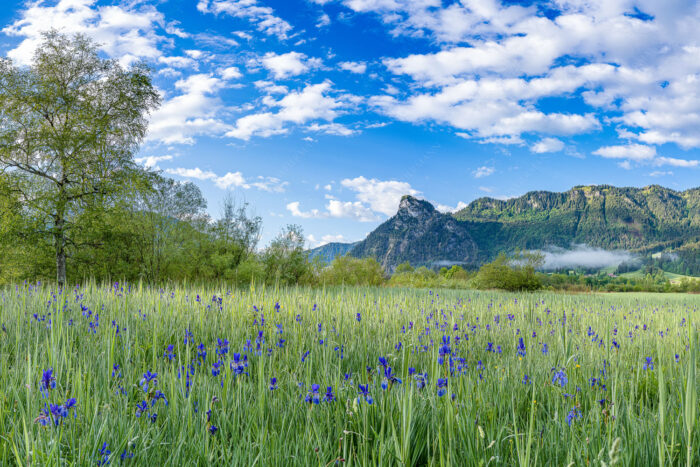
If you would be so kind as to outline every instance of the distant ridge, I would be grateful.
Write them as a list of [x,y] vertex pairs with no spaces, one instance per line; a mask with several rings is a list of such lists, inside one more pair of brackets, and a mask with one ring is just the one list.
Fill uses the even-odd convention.
[[464,208],[452,214],[439,213],[429,202],[405,195],[401,200],[397,214],[380,225],[362,241],[354,244],[330,244],[311,251],[331,259],[329,253],[376,258],[389,272],[406,260],[414,266],[432,266],[457,263],[475,267],[493,258],[501,251],[509,252],[518,249],[541,249],[547,247],[569,248],[573,243],[614,250],[626,250],[642,254],[667,251],[680,255],[696,275],[700,273],[700,187],[678,192],[658,185],[636,188],[599,185],[595,186],[577,186],[565,192],[532,191],[522,196],[504,201],[486,197],[477,199]]
[[332,242],[312,249],[307,252],[310,260],[319,257],[324,262],[330,262],[338,256],[345,256],[358,242],[352,243]]

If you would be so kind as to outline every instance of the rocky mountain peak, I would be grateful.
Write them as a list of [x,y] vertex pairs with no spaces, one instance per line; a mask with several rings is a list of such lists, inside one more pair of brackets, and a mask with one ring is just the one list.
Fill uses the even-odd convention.
[[401,199],[397,215],[401,216],[404,215],[417,218],[431,215],[436,211],[433,205],[428,202],[409,195],[404,195]]

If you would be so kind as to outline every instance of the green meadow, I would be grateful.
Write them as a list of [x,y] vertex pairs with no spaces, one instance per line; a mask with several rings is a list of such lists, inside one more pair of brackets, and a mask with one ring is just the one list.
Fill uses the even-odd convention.
[[49,286],[27,285],[4,288],[0,295],[0,465],[507,465],[699,465],[696,331],[700,302],[695,295],[517,293],[387,288],[298,288],[153,287],[90,283],[59,293]]

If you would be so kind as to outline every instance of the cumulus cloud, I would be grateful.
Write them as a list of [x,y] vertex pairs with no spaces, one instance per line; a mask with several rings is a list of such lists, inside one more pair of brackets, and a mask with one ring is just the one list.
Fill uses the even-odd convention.
[[321,84],[308,85],[300,91],[290,92],[281,99],[277,101],[269,97],[262,102],[270,109],[279,109],[275,112],[268,111],[247,115],[238,119],[235,126],[225,135],[244,140],[248,140],[253,136],[268,137],[272,135],[283,134],[288,132],[287,124],[303,124],[314,121],[322,120],[331,123],[340,113],[342,108],[351,105],[347,96],[333,96],[329,95],[332,89],[330,81],[325,81]]
[[617,266],[624,262],[631,262],[635,260],[636,256],[629,252],[621,250],[612,251],[583,245],[574,245],[571,249],[557,248],[552,248],[542,251],[544,258],[544,269],[549,270],[553,270],[565,268],[574,268],[578,267],[595,269],[613,266]]
[[164,161],[170,161],[175,157],[172,155],[164,155],[162,156],[151,156],[139,157],[134,159],[135,162],[142,165],[147,168],[158,168],[158,163]]
[[[359,176],[355,178],[341,180],[340,185],[355,193],[355,201],[342,201],[329,194],[324,195],[327,200],[324,210],[315,209],[307,210],[301,210],[300,202],[296,201],[287,204],[286,208],[293,216],[306,219],[340,218],[356,220],[362,222],[373,222],[381,219],[382,215],[387,216],[394,215],[397,211],[400,200],[403,195],[417,195],[421,193],[414,189],[406,182],[392,180],[386,181]],[[333,187],[329,184],[323,188],[329,192]]]
[[276,79],[283,79],[302,74],[313,68],[318,68],[322,63],[320,59],[316,58],[310,58],[302,53],[292,51],[284,54],[276,54],[272,52],[268,52],[262,57],[261,62],[262,66],[272,72]]
[[[377,15],[393,35],[429,39],[439,51],[386,58],[383,63],[391,73],[410,78],[404,98],[398,99],[391,93],[374,97],[373,102],[379,111],[394,118],[414,123],[435,122],[457,128],[465,136],[491,142],[518,140],[523,134],[537,133],[547,137],[580,134],[602,128],[596,112],[615,114],[602,122],[622,125],[629,136],[647,145],[674,143],[684,148],[700,147],[700,45],[700,4],[692,2],[567,1],[558,1],[522,6],[495,0],[465,0],[458,2],[444,2],[437,0],[331,0],[355,12]],[[539,105],[547,97],[568,98],[581,97],[590,110],[571,112],[545,112]],[[553,148],[541,140],[530,145],[534,152]],[[622,159],[623,164],[631,164],[632,159]]]
[[372,178],[368,179],[362,176],[351,179],[344,179],[340,182],[342,186],[356,193],[356,197],[360,202],[368,204],[373,211],[388,215],[392,215],[396,213],[400,200],[403,195],[411,195],[415,196],[421,193],[417,190],[413,189],[409,183],[394,180],[384,181]]
[[464,208],[468,206],[468,204],[462,201],[459,201],[456,207],[445,205],[438,203],[435,204],[436,209],[441,212],[446,213],[450,213],[459,211]]
[[353,62],[350,61],[346,62],[340,62],[339,67],[343,70],[349,71],[353,73],[360,74],[365,73],[367,67],[366,63],[362,62]]
[[26,65],[31,62],[35,50],[42,41],[41,34],[47,30],[54,29],[70,34],[80,33],[88,36],[100,44],[100,48],[108,55],[119,60],[126,65],[140,59],[159,59],[162,55],[158,45],[166,39],[158,33],[158,26],[164,23],[164,16],[154,7],[137,3],[121,5],[112,5],[98,6],[96,0],[60,0],[52,5],[48,5],[43,1],[30,2],[26,9],[21,12],[20,18],[2,30],[4,34],[22,39],[19,45],[7,53],[8,57],[19,64]]
[[653,171],[649,173],[649,176],[654,177],[672,176],[674,173],[671,171]]
[[288,33],[292,30],[292,26],[286,21],[277,16],[272,8],[263,6],[256,0],[199,0],[197,4],[197,9],[203,13],[211,13],[217,15],[224,14],[246,20],[255,25],[258,30],[268,35],[271,35],[283,40],[288,38]]
[[696,160],[690,160],[661,156],[657,156],[656,147],[638,144],[626,144],[628,145],[610,146],[604,146],[593,152],[593,154],[612,159],[623,159],[620,165],[624,168],[632,168],[632,163],[645,164],[651,164],[657,166],[669,165],[674,167],[687,168],[695,168],[700,166],[700,161]]
[[183,144],[194,144],[196,135],[220,136],[231,129],[231,125],[224,121],[221,114],[225,106],[216,93],[227,85],[226,81],[212,75],[199,73],[191,75],[186,78],[176,81],[174,86],[181,94],[166,97],[161,107],[152,114],[149,127],[148,139],[166,144],[178,143]]
[[637,144],[627,144],[629,145],[605,146],[600,148],[593,152],[593,154],[606,158],[617,159],[624,159],[634,161],[647,161],[653,159],[656,155],[656,151],[655,147]]
[[317,132],[321,132],[327,134],[341,136],[349,136],[353,135],[357,133],[357,131],[346,126],[338,123],[332,123],[322,124],[314,123],[308,127],[308,130]]
[[559,152],[564,149],[565,145],[562,141],[556,138],[544,138],[531,146],[531,151],[535,153],[546,153]]
[[700,167],[700,161],[696,160],[689,160],[667,157],[657,157],[657,159],[653,162],[657,165],[669,165],[674,167],[685,168],[695,168]]
[[288,183],[284,182],[277,178],[260,176],[253,182],[247,182],[241,172],[228,172],[221,176],[210,170],[203,170],[196,167],[194,168],[178,168],[166,169],[165,172],[171,175],[175,175],[180,177],[201,180],[210,180],[219,188],[223,189],[236,188],[249,189],[253,187],[262,190],[272,192],[283,192]]
[[231,66],[232,67],[227,67],[220,70],[220,74],[221,76],[224,80],[228,80],[237,79],[243,76],[239,69],[237,67]]
[[308,211],[302,211],[300,208],[300,202],[296,201],[287,204],[286,208],[293,216],[308,219],[314,218],[318,219],[329,218],[342,218],[356,220],[362,222],[371,222],[379,219],[372,211],[372,210],[360,202],[345,201],[345,202],[334,199],[329,199],[325,207],[325,211],[321,211],[317,209],[312,209]]
[[493,167],[483,166],[482,166],[473,171],[472,174],[474,178],[482,178],[491,175],[496,171]]

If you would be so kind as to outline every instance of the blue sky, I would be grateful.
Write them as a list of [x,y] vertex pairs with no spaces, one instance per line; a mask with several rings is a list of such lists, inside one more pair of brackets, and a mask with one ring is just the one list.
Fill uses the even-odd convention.
[[5,1],[0,12],[0,52],[20,65],[28,64],[42,32],[50,28],[86,34],[100,43],[103,53],[127,65],[141,59],[152,65],[164,105],[152,115],[149,137],[138,155],[139,162],[180,180],[192,180],[203,190],[214,218],[227,191],[251,205],[264,222],[263,246],[287,223],[302,224],[310,247],[329,241],[357,241],[394,213],[402,194],[412,194],[427,199],[446,212],[482,196],[508,198],[533,190],[563,191],[580,184],[611,184],[621,186],[659,184],[680,190],[700,186],[700,4],[692,1],[570,0],[533,1],[459,0],[171,0],[153,1],[55,0],[20,2]]

